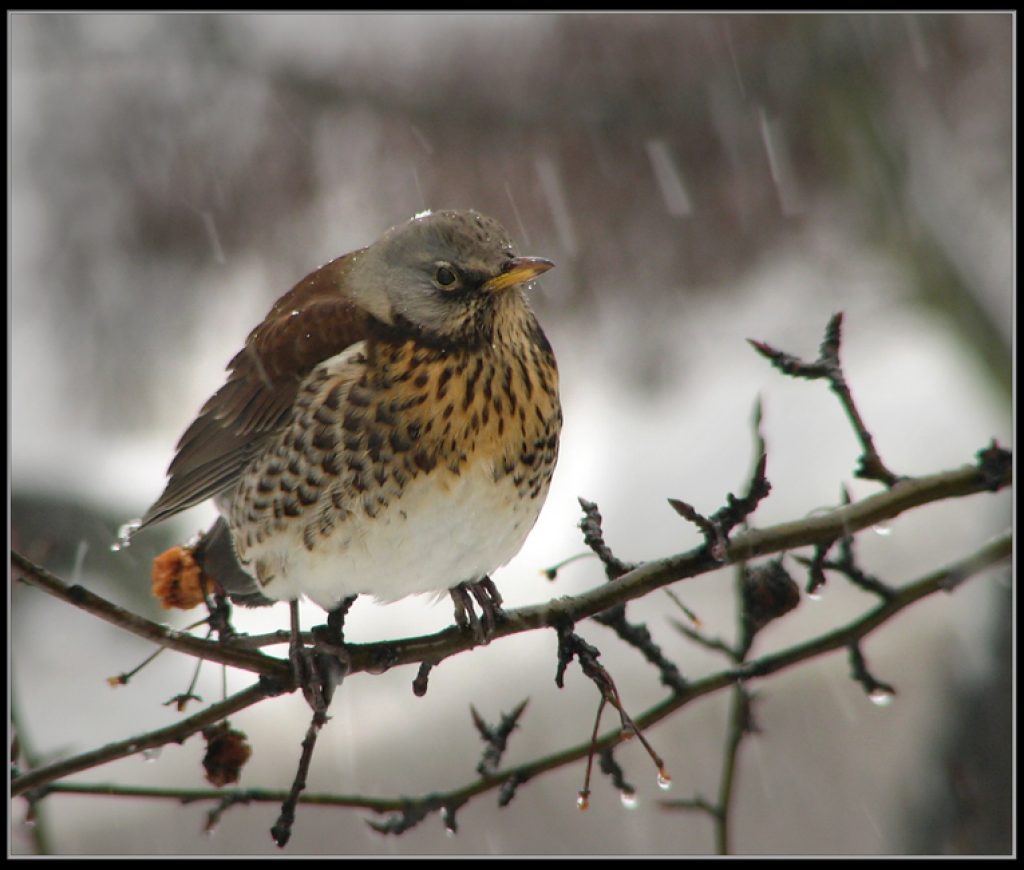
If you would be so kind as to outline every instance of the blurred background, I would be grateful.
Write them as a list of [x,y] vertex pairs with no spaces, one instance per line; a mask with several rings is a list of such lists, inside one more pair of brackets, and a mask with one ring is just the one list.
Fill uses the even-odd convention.
[[[879,487],[852,478],[859,446],[826,385],[783,379],[748,347],[748,337],[812,358],[830,314],[845,311],[844,368],[883,459],[898,474],[925,474],[966,464],[994,437],[1012,447],[1013,182],[1012,15],[383,14],[16,14],[10,15],[11,545],[32,559],[149,617],[183,627],[197,615],[159,612],[147,596],[152,555],[208,525],[213,509],[203,505],[111,554],[117,528],[155,500],[178,436],[222,380],[224,366],[276,298],[309,271],[425,208],[472,207],[501,219],[526,253],[555,260],[531,299],[560,360],[565,421],[561,458],[548,502],[525,549],[494,578],[511,607],[585,590],[604,579],[595,559],[576,561],[550,583],[539,570],[582,550],[577,495],[599,502],[609,543],[624,560],[656,558],[697,546],[700,536],[664,503],[671,495],[710,513],[743,488],[754,458],[751,411],[761,397],[772,494],[752,518],[760,526],[793,519]],[[890,707],[871,705],[840,652],[756,684],[758,733],[741,747],[733,823],[734,850],[754,854],[1007,853],[1012,849],[1011,583],[1008,567],[912,608],[863,643],[870,670],[899,690]],[[505,758],[513,765],[588,739],[597,693],[574,665],[557,690],[554,634],[536,633],[497,642],[439,665],[424,699],[412,696],[413,668],[351,679],[337,694],[317,749],[309,790],[388,797],[447,790],[472,780],[481,748],[469,715],[470,702],[491,722],[529,696],[530,704]],[[709,820],[660,810],[655,771],[635,741],[615,754],[640,799],[627,810],[608,778],[596,773],[589,813],[576,810],[582,762],[531,782],[500,812],[493,793],[462,808],[454,838],[434,816],[399,838],[372,832],[360,812],[300,807],[289,854],[701,854],[715,849]],[[149,645],[19,584],[12,588],[12,713],[23,747],[39,764],[170,723],[180,715],[162,703],[188,686],[193,660],[168,652],[119,690],[104,682],[147,656]],[[27,826],[23,801],[12,805],[12,851],[64,854],[271,854],[276,804],[232,808],[210,837],[201,833],[208,805],[53,795]],[[925,507],[857,538],[863,567],[891,584],[907,582],[972,551],[1012,522],[1009,492]],[[673,776],[672,798],[717,795],[728,702],[723,693],[689,706],[647,733]],[[298,696],[265,703],[234,718],[255,749],[240,785],[288,789],[310,714]],[[846,623],[875,602],[834,576],[819,601],[807,601],[758,637],[755,656]],[[74,777],[75,781],[203,787],[199,737],[147,759],[138,756]],[[349,615],[346,635],[357,642],[427,633],[451,623],[451,605],[414,599],[384,608],[361,600]],[[634,715],[664,697],[657,675],[601,625],[577,628],[597,647]],[[678,608],[661,592],[629,606],[688,678],[725,666],[673,630]],[[735,634],[732,572],[724,571],[672,587],[715,637]],[[285,627],[287,606],[235,614],[243,632]],[[196,691],[209,701],[221,697],[222,673],[207,666]],[[249,684],[248,674],[227,674],[229,692]]]

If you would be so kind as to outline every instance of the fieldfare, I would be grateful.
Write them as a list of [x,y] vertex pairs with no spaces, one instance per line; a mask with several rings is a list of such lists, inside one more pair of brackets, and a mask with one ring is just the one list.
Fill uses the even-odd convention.
[[201,542],[204,569],[238,602],[252,605],[307,597],[330,612],[359,593],[387,603],[417,593],[452,593],[458,622],[479,631],[473,598],[491,630],[501,601],[488,575],[516,555],[542,508],[556,460],[562,418],[554,353],[524,295],[523,286],[554,265],[546,259],[518,256],[500,223],[475,211],[425,213],[390,229],[372,245],[337,258],[311,273],[277,301],[229,364],[226,383],[209,399],[179,441],[164,492],[140,520],[141,529],[212,497],[221,517]]

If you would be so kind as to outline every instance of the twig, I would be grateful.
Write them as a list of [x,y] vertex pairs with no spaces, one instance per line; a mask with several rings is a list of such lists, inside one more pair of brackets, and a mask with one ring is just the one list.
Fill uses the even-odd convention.
[[412,684],[414,694],[418,697],[422,697],[427,693],[430,670],[437,664],[433,661],[427,660],[420,663],[417,675]]
[[869,671],[858,641],[854,641],[849,646],[849,652],[851,667],[851,676],[862,685],[865,691],[874,703],[885,705],[896,695],[896,689],[890,684],[877,680]]
[[719,818],[720,812],[719,807],[702,796],[698,795],[692,798],[686,798],[666,800],[659,801],[659,805],[666,810],[696,811],[708,814],[714,819]]
[[11,796],[24,794],[34,789],[41,788],[58,779],[99,765],[171,743],[180,743],[201,730],[267,698],[280,694],[280,688],[263,678],[257,683],[228,698],[170,726],[109,744],[103,747],[70,758],[28,771],[17,777],[11,783]]
[[705,517],[689,504],[679,499],[669,498],[668,502],[675,511],[689,521],[697,525],[705,539],[705,546],[714,562],[724,563],[728,561],[729,534],[733,529],[744,522],[762,500],[769,494],[771,487],[765,475],[767,456],[761,452],[748,485],[748,490],[745,496],[738,498],[731,493],[727,493],[726,504],[710,517]]
[[396,811],[383,821],[367,820],[367,824],[378,833],[398,835],[416,826],[429,815],[442,809],[445,805],[444,798],[436,794],[417,799],[401,799],[400,806],[394,807]]
[[[854,546],[854,537],[851,532],[836,539],[816,545],[812,559],[797,555],[793,556],[797,561],[807,566],[809,575],[807,594],[814,595],[827,581],[825,569],[841,572],[856,585],[884,599],[892,594],[891,588],[874,577],[863,572],[856,563],[853,550]],[[828,560],[827,555],[838,539],[840,546],[840,554],[838,560]],[[851,503],[850,493],[845,486],[842,489],[842,503],[845,507]]]
[[820,594],[818,590],[827,583],[827,576],[824,570],[827,564],[826,559],[828,552],[835,543],[836,539],[830,539],[815,546],[813,555],[810,559],[796,554],[793,558],[808,568],[808,582],[805,590],[808,595],[816,597]]
[[78,584],[68,584],[12,549],[10,556],[12,566],[17,569],[15,577],[54,596],[63,601],[156,644],[211,661],[258,673],[285,683],[290,679],[290,670],[287,662],[248,649],[243,645],[236,646],[233,641],[225,643],[202,639],[148,620],[101,597]]
[[663,591],[668,598],[682,611],[697,629],[702,625],[701,621],[695,612],[688,607],[671,589],[665,588]]
[[513,730],[518,727],[518,723],[528,703],[528,699],[524,699],[509,713],[503,714],[498,725],[491,727],[471,704],[470,710],[474,724],[486,745],[484,752],[476,770],[483,777],[490,776],[496,772],[506,749],[508,740]]
[[584,517],[580,522],[580,527],[584,534],[584,542],[602,562],[605,566],[606,574],[609,580],[614,580],[633,569],[635,564],[624,562],[616,557],[604,541],[602,527],[602,518],[597,505],[579,496],[578,501],[584,512]]
[[596,555],[592,552],[582,552],[571,555],[547,568],[540,571],[550,582],[555,580],[560,570],[569,564],[585,558],[590,558]]
[[302,745],[302,751],[292,787],[283,803],[278,819],[271,829],[271,835],[279,848],[284,848],[290,839],[292,826],[295,819],[295,808],[306,785],[308,773],[319,732],[327,720],[325,712],[321,710],[314,710],[312,718]]
[[876,449],[871,435],[864,424],[845,379],[839,357],[843,313],[834,314],[827,325],[817,361],[810,363],[776,349],[764,342],[748,339],[749,343],[783,373],[794,377],[828,380],[831,388],[838,396],[861,444],[863,450],[855,475],[860,478],[877,480],[891,488],[901,478],[886,467]]
[[751,715],[750,708],[752,701],[751,695],[740,682],[732,687],[729,726],[724,755],[724,761],[720,784],[716,810],[713,814],[715,825],[715,837],[718,855],[727,855],[731,853],[730,840],[730,824],[739,749],[744,737],[750,732]]
[[518,788],[525,780],[517,773],[513,773],[503,782],[499,790],[498,803],[498,807],[505,807],[511,802],[518,790]]
[[613,786],[618,789],[624,803],[635,800],[636,792],[636,787],[625,779],[624,772],[615,759],[612,746],[604,749],[598,754],[601,771],[611,778]]
[[719,638],[711,638],[675,619],[668,620],[681,634],[708,649],[726,655],[730,660],[739,661],[739,653],[734,647]]
[[675,691],[685,691],[686,682],[676,664],[665,657],[659,646],[655,644],[645,624],[627,622],[626,616],[626,604],[623,603],[592,617],[596,621],[613,629],[619,638],[635,648],[658,670],[662,684]]
[[589,809],[589,802],[591,791],[590,787],[593,763],[602,714],[608,702],[607,696],[602,692],[595,717],[591,740],[591,750],[588,754],[584,777],[584,786],[577,794],[577,806],[582,811]]
[[619,712],[623,740],[636,736],[657,768],[659,781],[668,783],[671,779],[665,768],[663,760],[655,751],[643,733],[642,728],[626,711],[614,681],[606,669],[597,660],[601,653],[572,631],[572,624],[558,626],[558,665],[555,681],[559,688],[563,687],[564,673],[569,662],[574,658],[578,661],[582,671],[597,687],[601,695],[601,699],[596,716],[592,741],[592,749],[588,759],[584,788],[579,794],[580,809],[587,809],[590,791],[589,786],[593,757],[602,747],[598,747],[596,740],[602,713],[607,702]]
[[[10,704],[9,708],[11,733],[10,774],[12,778],[19,776],[24,768],[33,769],[39,764],[39,758],[25,735],[26,731],[16,699],[18,695],[13,686],[14,672],[10,689]],[[49,826],[46,813],[41,811],[40,801],[37,797],[29,794],[23,823],[29,828],[28,834],[37,855],[51,854]],[[9,819],[14,815],[9,808]]]

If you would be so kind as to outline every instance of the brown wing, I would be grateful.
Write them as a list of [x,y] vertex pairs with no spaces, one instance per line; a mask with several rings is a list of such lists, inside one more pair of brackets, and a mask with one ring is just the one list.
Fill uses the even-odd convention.
[[151,525],[209,498],[231,486],[254,454],[287,423],[300,383],[317,364],[365,338],[366,320],[364,313],[340,294],[346,270],[356,252],[337,258],[307,276],[277,301],[262,323],[249,334],[244,348],[229,362],[227,381],[206,403],[181,438],[168,471],[169,480],[163,494],[143,516],[139,528]]

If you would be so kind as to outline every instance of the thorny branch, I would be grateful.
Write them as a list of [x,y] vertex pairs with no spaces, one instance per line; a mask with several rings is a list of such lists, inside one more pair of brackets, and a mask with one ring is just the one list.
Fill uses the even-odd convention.
[[[947,593],[955,586],[1006,560],[1012,552],[1012,536],[1008,532],[993,540],[968,557],[899,587],[893,600],[882,603],[846,625],[812,639],[748,661],[743,666],[732,666],[690,682],[684,695],[674,694],[633,718],[639,727],[649,729],[688,704],[732,686],[762,679],[809,660],[849,646],[891,620],[904,610],[937,593]],[[302,804],[363,809],[377,813],[403,813],[412,806],[423,811],[419,818],[425,818],[441,807],[455,803],[462,804],[474,797],[492,791],[501,791],[511,779],[523,784],[545,773],[586,758],[593,748],[589,740],[560,751],[502,771],[453,790],[412,799],[406,797],[384,798],[330,794],[304,793],[298,801]],[[193,801],[197,800],[281,803],[288,793],[275,790],[251,789],[220,791],[213,789],[168,789],[100,784],[54,782],[46,787],[46,793],[112,795]],[[598,737],[596,748],[600,752],[621,742],[624,737],[621,727]]]
[[[745,497],[727,496],[726,505],[708,518],[680,499],[669,499],[673,509],[700,528],[705,544],[686,553],[633,565],[617,558],[605,542],[597,504],[581,499],[583,540],[604,566],[608,582],[583,594],[505,613],[491,640],[538,628],[554,628],[559,637],[558,684],[573,658],[599,689],[600,703],[591,740],[541,759],[499,771],[506,744],[525,708],[525,701],[492,728],[472,709],[475,725],[488,746],[477,770],[480,779],[460,788],[415,799],[383,799],[302,794],[317,734],[328,718],[317,708],[306,736],[296,780],[289,794],[250,789],[225,792],[146,789],[59,783],[61,777],[170,741],[180,742],[250,704],[299,687],[289,662],[260,652],[259,646],[282,642],[283,633],[253,639],[233,634],[223,599],[212,608],[209,626],[219,640],[203,639],[151,623],[76,585],[69,585],[13,551],[10,559],[19,579],[161,646],[261,674],[259,683],[172,726],[25,772],[15,769],[11,792],[35,802],[50,793],[113,794],[216,801],[209,824],[234,803],[264,800],[283,801],[282,813],[272,832],[281,846],[288,840],[297,803],[360,807],[391,816],[371,825],[383,833],[401,833],[438,811],[449,831],[456,831],[456,811],[474,796],[496,789],[500,807],[509,803],[521,785],[543,773],[587,756],[587,779],[579,800],[585,806],[593,757],[626,801],[636,795],[612,752],[621,741],[639,736],[667,784],[667,773],[641,732],[694,700],[732,686],[732,705],[718,798],[715,804],[700,796],[664,803],[665,807],[704,811],[714,820],[719,852],[729,853],[729,820],[738,752],[744,735],[755,730],[749,682],[844,646],[850,654],[852,675],[874,699],[896,691],[869,672],[859,644],[870,632],[927,595],[956,588],[963,580],[1008,557],[1013,547],[1009,532],[988,544],[970,558],[900,588],[890,587],[860,569],[853,555],[853,533],[926,503],[1000,488],[1012,483],[1011,455],[995,443],[978,454],[977,464],[921,478],[898,477],[885,467],[858,412],[839,363],[841,313],[830,321],[818,360],[810,364],[758,341],[750,343],[783,372],[798,377],[827,380],[843,405],[864,450],[856,475],[882,482],[888,490],[852,504],[844,491],[844,503],[826,514],[768,528],[738,531],[769,491],[763,438],[757,428],[758,460]],[[687,681],[655,644],[647,627],[626,620],[626,603],[655,589],[732,564],[737,567],[739,631],[736,645],[707,638],[700,632],[678,623],[686,636],[727,656],[731,666],[715,675]],[[813,545],[813,557],[794,557],[809,570],[809,591],[823,583],[826,571],[838,572],[879,598],[876,608],[844,627],[761,658],[748,659],[757,632],[798,604],[800,592],[779,557],[761,565],[748,565],[750,559]],[[573,631],[576,623],[590,616],[609,627],[657,668],[671,695],[634,719],[625,711],[611,675],[597,660],[601,652]],[[430,669],[475,643],[472,637],[454,627],[434,635],[376,644],[345,644],[346,673],[377,672],[397,665],[420,663],[413,691],[424,694]],[[619,711],[620,727],[600,737],[600,714],[607,703]],[[315,630],[302,641],[323,642]],[[827,558],[838,541],[838,557]]]
[[[997,453],[997,463],[983,455],[982,463],[924,477],[904,479],[888,490],[834,510],[797,521],[741,533],[731,538],[727,560],[731,563],[827,541],[887,521],[914,507],[948,498],[962,497],[1011,484],[1011,469]],[[167,647],[206,659],[259,673],[280,691],[293,689],[288,661],[255,651],[243,643],[204,640],[146,620],[77,585],[69,585],[13,550],[10,557],[16,578],[135,634]],[[700,549],[644,563],[611,582],[576,596],[557,598],[545,604],[505,611],[507,619],[496,628],[493,640],[527,631],[554,627],[567,618],[575,623],[672,583],[722,567]],[[440,660],[472,647],[474,641],[453,626],[433,635],[369,644],[348,644],[352,660],[350,674]],[[18,794],[68,775],[180,737],[182,725],[191,718],[161,732],[154,732],[143,746],[142,739],[131,739],[78,756],[22,774],[12,782],[12,794]],[[243,708],[272,693],[255,685]],[[193,733],[216,719],[208,716],[189,733]],[[242,708],[228,705],[220,718]]]
[[[662,587],[731,564],[804,546],[811,546],[884,523],[915,507],[947,499],[963,497],[1011,485],[1012,467],[1001,460],[1004,450],[993,464],[983,457],[981,463],[922,477],[902,479],[890,489],[839,508],[796,521],[746,531],[732,537],[724,564],[713,561],[702,547],[676,555],[643,563],[616,579],[577,596],[557,598],[545,604],[504,611],[508,619],[494,629],[493,640],[538,628],[552,628],[565,619],[577,622]],[[244,638],[225,643],[196,637],[135,615],[76,584],[69,584],[12,550],[11,562],[16,578],[135,634],[171,649],[211,661],[254,672],[288,684],[291,678],[288,661],[253,650]],[[352,659],[349,675],[446,658],[472,647],[475,641],[453,626],[433,635],[367,644],[348,644]],[[282,636],[274,635],[269,642],[282,643]]]

